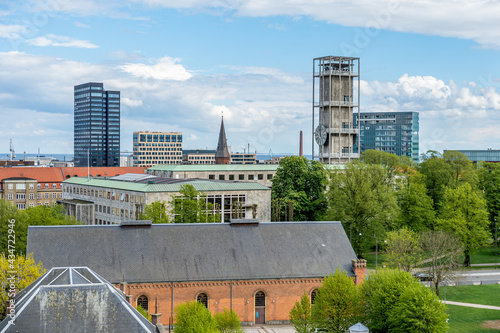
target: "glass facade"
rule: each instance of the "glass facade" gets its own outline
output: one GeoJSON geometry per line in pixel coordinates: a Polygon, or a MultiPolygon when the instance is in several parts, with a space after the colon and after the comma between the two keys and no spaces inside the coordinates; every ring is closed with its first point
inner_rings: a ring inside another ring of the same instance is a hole
{"type": "Polygon", "coordinates": [[[466,155],[470,161],[475,162],[473,163],[482,162],[500,162],[500,150],[490,149],[486,149],[488,150],[455,150],[466,155]]]}
{"type": "MultiPolygon", "coordinates": [[[[360,113],[359,126],[360,143],[361,147],[360,153],[366,150],[371,149],[393,153],[399,156],[405,156],[418,163],[419,159],[419,116],[418,112],[371,112],[369,113],[360,113]]],[[[358,128],[358,115],[354,113],[354,125],[358,128]]],[[[357,139],[353,150],[358,153],[357,139]]]]}
{"type": "Polygon", "coordinates": [[[76,167],[84,167],[88,165],[92,167],[120,166],[120,91],[103,91],[103,83],[97,83],[91,82],[74,86],[74,155],[76,167]]]}

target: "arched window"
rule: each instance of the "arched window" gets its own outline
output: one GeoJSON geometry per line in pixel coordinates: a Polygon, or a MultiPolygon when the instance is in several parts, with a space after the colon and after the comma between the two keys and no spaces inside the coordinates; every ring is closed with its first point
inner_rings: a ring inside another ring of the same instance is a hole
{"type": "Polygon", "coordinates": [[[196,297],[198,298],[196,298],[198,302],[202,303],[207,309],[208,307],[208,298],[207,294],[203,293],[201,293],[196,297]]]}
{"type": "Polygon", "coordinates": [[[265,297],[266,297],[264,292],[260,291],[255,294],[255,307],[264,307],[266,305],[265,302],[265,297]]]}
{"type": "Polygon", "coordinates": [[[314,304],[317,293],[317,289],[314,289],[311,293],[310,297],[311,301],[311,304],[314,304]]]}
{"type": "Polygon", "coordinates": [[[148,309],[149,304],[147,296],[142,295],[137,298],[137,306],[139,306],[140,305],[144,310],[149,311],[149,307],[148,309]]]}

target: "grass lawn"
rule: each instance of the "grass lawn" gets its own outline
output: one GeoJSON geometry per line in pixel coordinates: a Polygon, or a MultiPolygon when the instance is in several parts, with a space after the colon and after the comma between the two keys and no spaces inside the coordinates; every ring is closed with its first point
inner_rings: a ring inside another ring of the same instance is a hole
{"type": "MultiPolygon", "coordinates": [[[[491,320],[500,320],[500,310],[495,310],[479,309],[459,306],[447,305],[448,309],[450,329],[448,333],[465,333],[500,332],[500,330],[482,328],[481,324],[486,321],[491,320]]],[[[500,285],[484,285],[480,286],[468,286],[446,287],[446,299],[448,300],[461,302],[500,306],[500,285]]],[[[445,287],[440,287],[440,298],[444,300],[445,292],[445,287]]]]}
{"type": "MultiPolygon", "coordinates": [[[[446,287],[446,299],[452,301],[480,304],[496,306],[500,306],[500,284],[494,285],[480,285],[476,286],[472,285],[464,286],[446,287]]],[[[440,287],[440,298],[444,300],[445,292],[445,287],[440,287]]],[[[500,311],[498,311],[498,319],[500,319],[500,311]]]]}
{"type": "Polygon", "coordinates": [[[449,317],[449,327],[448,333],[498,333],[500,330],[482,328],[480,324],[490,320],[500,320],[500,311],[495,310],[481,309],[457,306],[447,305],[449,317]]]}
{"type": "MultiPolygon", "coordinates": [[[[471,263],[473,264],[490,263],[494,264],[495,262],[495,246],[491,246],[489,247],[484,247],[479,249],[474,253],[471,256],[471,263]]],[[[500,248],[499,250],[499,256],[500,254],[500,248]]],[[[500,255],[499,257],[499,263],[500,261],[500,255]]]]}

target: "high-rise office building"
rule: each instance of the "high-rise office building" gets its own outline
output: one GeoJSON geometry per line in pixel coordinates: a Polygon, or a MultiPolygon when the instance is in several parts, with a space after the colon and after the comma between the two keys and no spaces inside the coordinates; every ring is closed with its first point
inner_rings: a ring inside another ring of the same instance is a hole
{"type": "MultiPolygon", "coordinates": [[[[418,163],[419,159],[419,116],[418,112],[362,112],[359,116],[361,153],[366,150],[371,149],[393,153],[399,156],[405,156],[418,163]]],[[[354,123],[358,124],[358,115],[354,114],[354,123]]],[[[357,142],[354,150],[358,152],[357,142]]]]}
{"type": "Polygon", "coordinates": [[[182,164],[182,133],[178,132],[159,132],[137,131],[133,133],[133,166],[150,167],[160,164],[182,164]]]}
{"type": "Polygon", "coordinates": [[[88,165],[92,167],[112,167],[120,165],[120,91],[104,91],[102,83],[89,82],[74,87],[74,151],[75,167],[82,167],[88,165]]]}
{"type": "Polygon", "coordinates": [[[358,137],[358,129],[354,127],[353,112],[359,113],[360,88],[359,71],[359,58],[331,56],[313,59],[313,104],[312,111],[313,139],[312,152],[313,158],[318,158],[321,163],[344,163],[360,156],[354,150],[354,144],[358,137]],[[319,150],[316,155],[314,140],[318,144],[319,150]],[[320,124],[315,128],[315,121],[320,124]]]}

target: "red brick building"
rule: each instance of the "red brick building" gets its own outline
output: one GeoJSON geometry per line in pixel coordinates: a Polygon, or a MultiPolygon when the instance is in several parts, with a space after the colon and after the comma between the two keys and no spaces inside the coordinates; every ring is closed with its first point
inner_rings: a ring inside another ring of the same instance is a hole
{"type": "Polygon", "coordinates": [[[63,181],[72,177],[84,177],[101,178],[121,175],[127,173],[145,173],[146,168],[140,167],[92,167],[88,169],[85,167],[2,167],[0,170],[0,198],[12,203],[19,209],[23,209],[40,205],[52,205],[62,198],[62,189],[61,184],[63,181]]]}
{"type": "Polygon", "coordinates": [[[47,269],[61,265],[89,267],[121,289],[134,307],[140,304],[152,313],[162,313],[160,321],[164,324],[169,324],[169,317],[174,317],[173,308],[181,302],[197,300],[205,304],[213,314],[225,308],[232,309],[239,315],[241,322],[248,325],[261,323],[274,324],[288,322],[290,309],[305,291],[314,299],[316,289],[321,285],[323,277],[340,268],[360,284],[364,278],[366,261],[357,259],[340,222],[314,222],[260,223],[244,219],[244,223],[237,222],[210,224],[175,224],[153,225],[137,221],[119,226],[33,227],[29,229],[28,252],[33,252],[35,260],[41,261],[47,269]]]}

